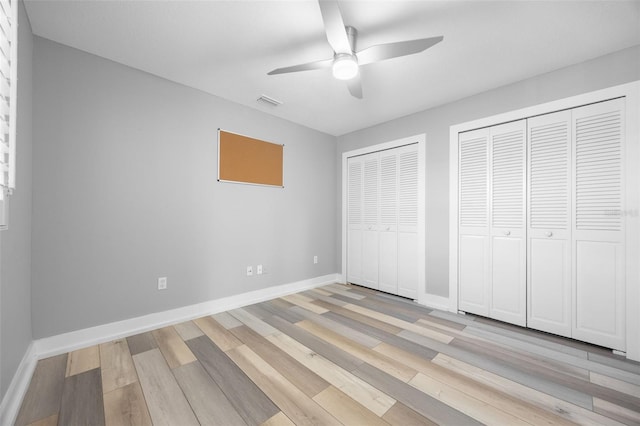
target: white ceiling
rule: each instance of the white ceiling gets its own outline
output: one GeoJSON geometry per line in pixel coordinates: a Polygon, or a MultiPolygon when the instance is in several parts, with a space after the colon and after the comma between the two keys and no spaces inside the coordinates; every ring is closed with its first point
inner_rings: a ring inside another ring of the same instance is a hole
{"type": "Polygon", "coordinates": [[[319,7],[316,1],[302,0],[278,1],[94,1],[26,0],[26,7],[34,34],[83,50],[333,135],[340,135],[626,48],[640,43],[640,1],[400,1],[343,1],[339,3],[346,24],[359,30],[358,50],[375,44],[444,35],[444,41],[422,53],[366,66],[361,70],[364,99],[358,100],[350,95],[344,82],[333,80],[330,69],[266,76],[271,69],[333,57],[326,39],[319,7]],[[284,105],[273,107],[255,102],[262,93],[282,101],[284,105]]]}

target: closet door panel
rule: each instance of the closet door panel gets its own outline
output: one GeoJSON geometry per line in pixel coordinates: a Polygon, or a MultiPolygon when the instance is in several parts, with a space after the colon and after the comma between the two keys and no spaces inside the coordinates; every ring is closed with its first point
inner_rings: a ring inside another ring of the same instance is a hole
{"type": "Polygon", "coordinates": [[[480,129],[459,134],[459,208],[458,223],[459,231],[458,284],[459,288],[458,309],[468,312],[486,316],[489,316],[489,199],[489,158],[488,151],[489,129],[480,129]]]}
{"type": "Polygon", "coordinates": [[[353,157],[348,159],[347,166],[348,173],[347,182],[347,189],[348,193],[347,208],[347,281],[351,283],[362,285],[364,284],[362,273],[363,248],[362,244],[363,236],[362,210],[363,206],[362,192],[363,166],[361,157],[353,157]]]}
{"type": "Polygon", "coordinates": [[[488,270],[488,264],[489,242],[488,236],[476,235],[461,235],[459,243],[459,309],[463,311],[485,316],[489,316],[488,270]]]}
{"type": "Polygon", "coordinates": [[[526,274],[526,263],[522,261],[525,254],[524,238],[493,237],[491,257],[494,259],[491,271],[491,278],[492,288],[490,317],[523,326],[526,324],[525,309],[525,300],[526,284],[523,279],[526,274]]]}
{"type": "Polygon", "coordinates": [[[491,254],[494,260],[491,275],[492,290],[491,295],[491,317],[497,319],[520,325],[525,325],[523,313],[523,297],[525,289],[522,279],[526,266],[522,261],[524,250],[523,240],[516,238],[494,237],[491,254]]]}
{"type": "Polygon", "coordinates": [[[564,336],[571,337],[571,281],[570,242],[562,239],[529,238],[529,260],[528,315],[528,327],[564,336]]]}
{"type": "Polygon", "coordinates": [[[571,337],[571,314],[572,310],[571,293],[571,149],[571,111],[563,111],[528,119],[528,247],[527,326],[536,329],[568,337],[571,337]]]}
{"type": "Polygon", "coordinates": [[[379,235],[379,290],[397,295],[398,287],[398,236],[396,232],[381,231],[379,235]]]}
{"type": "Polygon", "coordinates": [[[418,295],[418,260],[417,256],[418,248],[418,157],[417,144],[400,147],[397,152],[398,158],[398,262],[398,294],[402,296],[417,299],[418,295]]]}
{"type": "Polygon", "coordinates": [[[363,259],[362,263],[363,271],[363,285],[374,289],[378,289],[379,241],[378,223],[379,195],[379,174],[378,153],[374,153],[363,156],[363,246],[363,259]]]}
{"type": "Polygon", "coordinates": [[[354,284],[364,285],[362,274],[362,264],[363,252],[362,239],[363,235],[361,230],[348,230],[348,254],[347,281],[354,284]]]}
{"type": "Polygon", "coordinates": [[[362,263],[363,267],[363,285],[373,289],[378,289],[378,267],[379,263],[378,258],[379,252],[378,248],[379,242],[379,236],[377,231],[365,230],[363,233],[363,259],[362,263]]]}
{"type": "Polygon", "coordinates": [[[620,350],[625,350],[624,249],[623,182],[624,130],[624,100],[618,99],[574,109],[572,113],[572,126],[574,133],[574,187],[573,262],[575,274],[573,285],[574,312],[572,337],[620,350]]]}
{"type": "Polygon", "coordinates": [[[620,288],[623,281],[623,250],[620,244],[601,242],[578,241],[576,248],[576,280],[579,284],[576,289],[575,300],[575,311],[576,329],[575,338],[622,350],[617,338],[618,331],[623,327],[619,313],[623,308],[624,301],[619,296],[616,290],[620,288]]]}
{"type": "Polygon", "coordinates": [[[398,170],[398,159],[397,150],[381,151],[379,156],[380,174],[380,216],[379,221],[380,225],[379,240],[379,289],[386,292],[397,294],[398,290],[398,170]]]}
{"type": "Polygon", "coordinates": [[[525,223],[526,136],[526,119],[493,127],[490,130],[490,218],[490,245],[490,303],[489,316],[496,319],[524,326],[526,322],[526,254],[525,223]]]}
{"type": "Polygon", "coordinates": [[[418,240],[417,233],[412,233],[400,232],[398,235],[398,294],[401,296],[416,299],[418,298],[418,261],[417,250],[418,240]]]}

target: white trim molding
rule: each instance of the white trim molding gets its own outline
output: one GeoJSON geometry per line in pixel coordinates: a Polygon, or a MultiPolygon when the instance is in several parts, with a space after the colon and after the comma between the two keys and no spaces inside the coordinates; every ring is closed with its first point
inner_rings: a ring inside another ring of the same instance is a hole
{"type": "Polygon", "coordinates": [[[425,294],[424,301],[422,304],[429,308],[435,309],[443,311],[450,311],[450,306],[449,299],[450,298],[431,294],[425,294]]]}
{"type": "Polygon", "coordinates": [[[21,405],[22,401],[30,383],[31,378],[35,370],[38,359],[38,356],[34,342],[30,343],[19,365],[0,405],[0,425],[4,426],[13,425],[15,421],[21,405]]]}
{"type": "Polygon", "coordinates": [[[347,162],[348,158],[391,149],[417,143],[418,147],[418,257],[418,303],[425,305],[426,297],[430,296],[426,293],[426,183],[426,133],[416,135],[345,152],[342,155],[342,196],[341,200],[342,210],[342,228],[341,232],[342,240],[341,250],[342,260],[342,270],[339,278],[341,283],[347,283],[347,162]]]}
{"type": "Polygon", "coordinates": [[[205,316],[242,307],[287,295],[338,282],[340,274],[330,274],[292,283],[275,286],[174,309],[70,332],[33,341],[28,348],[0,405],[0,426],[14,424],[22,401],[26,393],[38,360],[121,338],[205,316]]]}
{"type": "Polygon", "coordinates": [[[449,257],[449,310],[456,313],[458,309],[458,133],[496,125],[521,119],[586,105],[616,98],[626,98],[626,141],[624,166],[626,187],[625,195],[626,245],[626,358],[640,362],[640,170],[638,166],[640,162],[640,81],[633,82],[575,96],[455,125],[450,127],[450,141],[449,160],[450,164],[449,257]]]}

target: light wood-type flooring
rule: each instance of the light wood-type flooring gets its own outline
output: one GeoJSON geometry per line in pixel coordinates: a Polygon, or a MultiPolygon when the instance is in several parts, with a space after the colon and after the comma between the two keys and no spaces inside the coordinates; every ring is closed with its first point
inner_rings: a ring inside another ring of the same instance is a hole
{"type": "Polygon", "coordinates": [[[249,425],[463,425],[588,424],[595,425],[640,424],[640,364],[624,360],[605,349],[484,319],[427,309],[407,300],[355,286],[331,285],[106,343],[39,361],[17,419],[17,425],[249,425]]]}

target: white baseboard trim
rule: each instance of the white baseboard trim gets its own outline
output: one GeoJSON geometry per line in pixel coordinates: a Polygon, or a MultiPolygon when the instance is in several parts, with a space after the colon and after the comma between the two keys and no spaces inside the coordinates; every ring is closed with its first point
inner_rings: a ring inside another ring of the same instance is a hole
{"type": "Polygon", "coordinates": [[[24,356],[21,361],[0,405],[0,425],[5,426],[14,424],[23,399],[26,393],[36,366],[38,360],[38,356],[34,342],[31,342],[26,351],[24,356]]]}
{"type": "Polygon", "coordinates": [[[328,275],[253,291],[174,309],[84,329],[36,340],[32,342],[26,352],[0,405],[0,426],[11,425],[15,422],[22,400],[25,395],[38,360],[121,338],[205,316],[249,305],[333,283],[338,282],[340,278],[340,274],[328,274],[328,275]]]}
{"type": "Polygon", "coordinates": [[[430,294],[424,294],[424,298],[422,301],[424,305],[430,308],[436,309],[444,311],[450,311],[450,301],[448,297],[444,297],[430,294]]]}
{"type": "Polygon", "coordinates": [[[338,274],[330,274],[323,276],[287,284],[280,285],[196,304],[107,324],[36,340],[36,352],[40,359],[60,354],[148,331],[162,327],[245,306],[336,282],[338,274]]]}

